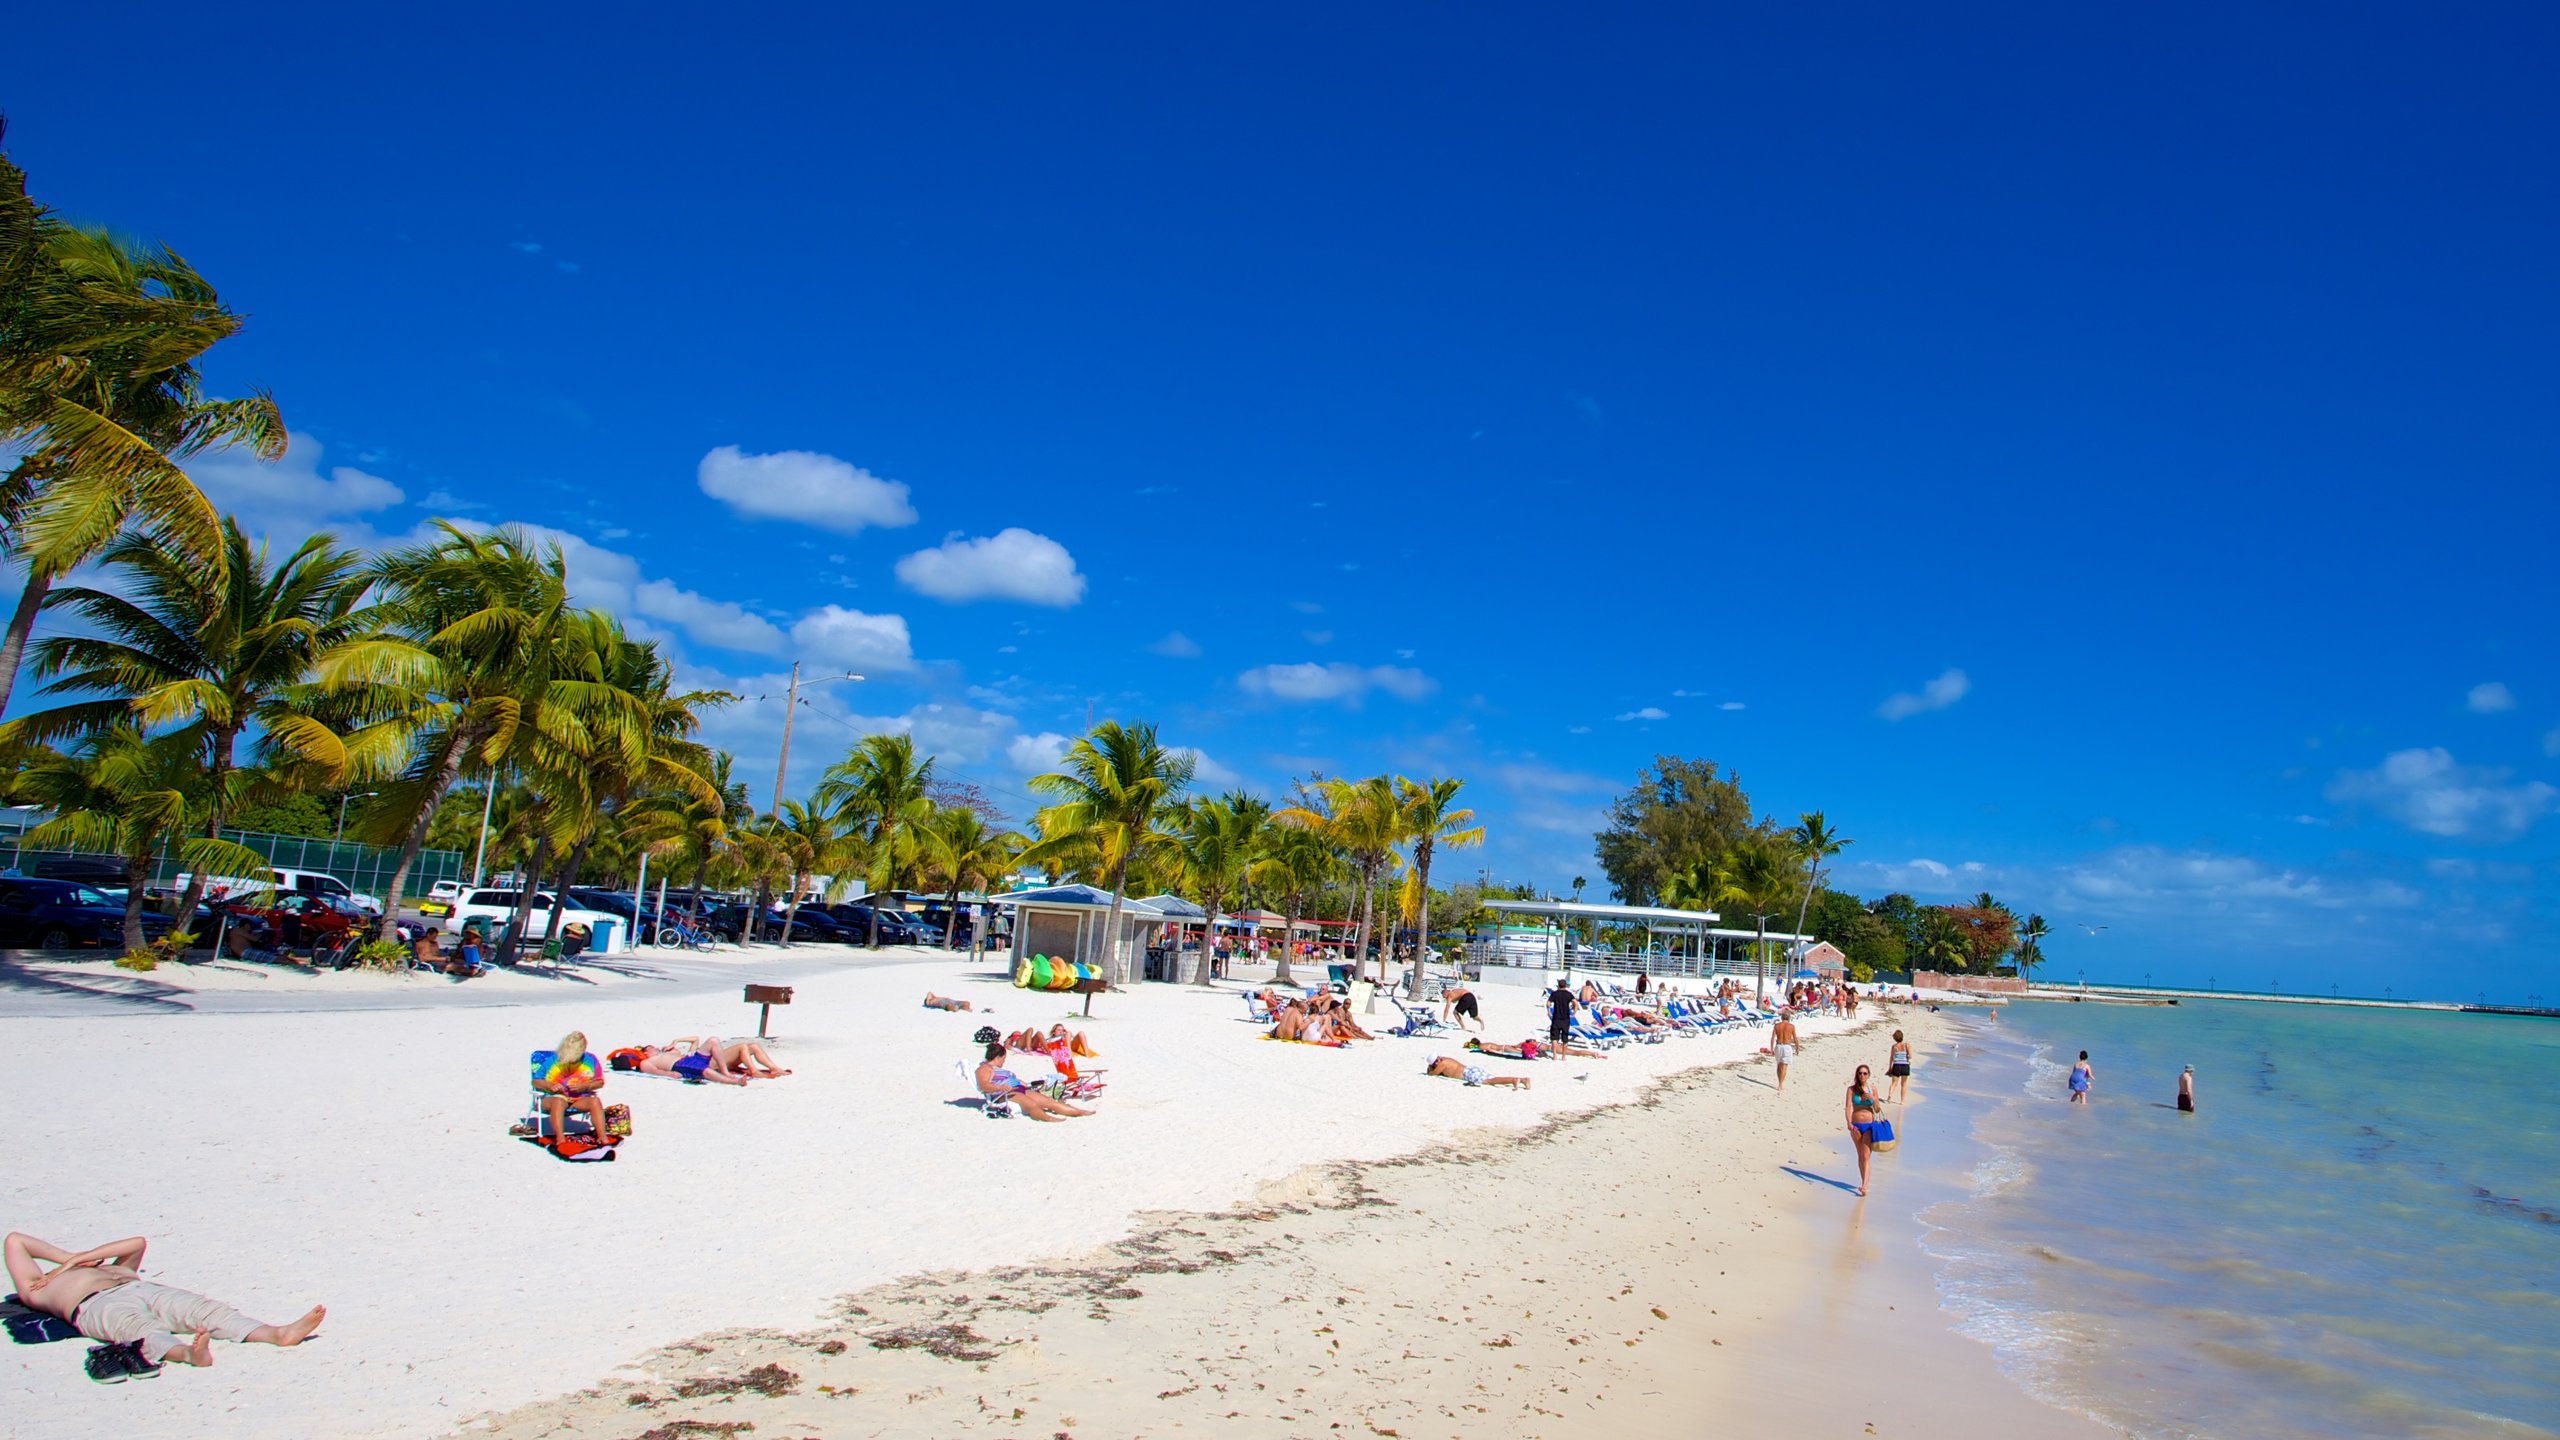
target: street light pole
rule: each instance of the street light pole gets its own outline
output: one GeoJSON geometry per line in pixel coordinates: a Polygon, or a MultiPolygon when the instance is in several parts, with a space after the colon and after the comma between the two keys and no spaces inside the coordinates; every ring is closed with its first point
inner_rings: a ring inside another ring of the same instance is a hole
{"type": "MultiPolygon", "coordinates": [[[[772,812],[779,815],[786,782],[789,751],[800,680],[801,661],[794,660],[786,700],[786,711],[782,729],[772,812]]],[[[865,677],[858,673],[849,673],[839,676],[824,677],[828,680],[862,681],[865,677]]]]}

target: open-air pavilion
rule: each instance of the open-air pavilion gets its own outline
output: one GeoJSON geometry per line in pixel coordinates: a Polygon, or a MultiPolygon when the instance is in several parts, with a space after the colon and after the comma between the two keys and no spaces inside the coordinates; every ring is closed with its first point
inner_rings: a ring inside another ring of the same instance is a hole
{"type": "Polygon", "coordinates": [[[1501,899],[1481,902],[1486,910],[1535,919],[1544,929],[1542,933],[1506,935],[1475,958],[1490,963],[1686,976],[1753,973],[1756,968],[1745,947],[1762,939],[1783,948],[1773,963],[1783,964],[1783,950],[1810,939],[1792,932],[1722,927],[1718,912],[1573,901],[1501,899]],[[1606,931],[1624,933],[1639,928],[1645,933],[1642,945],[1627,949],[1606,931]],[[1585,938],[1573,939],[1577,921],[1585,938]]]}
{"type": "Polygon", "coordinates": [[[1105,976],[1115,980],[1140,973],[1134,958],[1143,950],[1136,942],[1143,927],[1166,923],[1171,918],[1150,902],[1137,899],[1122,900],[1119,936],[1109,936],[1112,893],[1091,885],[1072,884],[987,897],[988,903],[1012,911],[1011,965],[1017,969],[1026,958],[1037,954],[1100,966],[1105,976]]]}

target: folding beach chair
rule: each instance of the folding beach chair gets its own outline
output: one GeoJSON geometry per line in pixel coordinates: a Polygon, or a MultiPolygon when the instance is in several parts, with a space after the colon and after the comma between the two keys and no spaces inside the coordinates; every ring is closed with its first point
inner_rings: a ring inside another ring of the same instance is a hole
{"type": "Polygon", "coordinates": [[[1402,1023],[1388,1031],[1389,1035],[1408,1038],[1434,1035],[1449,1032],[1452,1028],[1441,1021],[1427,1005],[1409,1008],[1401,998],[1388,996],[1403,1018],[1402,1023]]]}
{"type": "Polygon", "coordinates": [[[963,1083],[978,1099],[984,1118],[991,1119],[1013,1118],[1016,1112],[1010,1097],[991,1096],[978,1089],[975,1074],[975,1064],[965,1059],[955,1060],[955,1068],[963,1083]]]}

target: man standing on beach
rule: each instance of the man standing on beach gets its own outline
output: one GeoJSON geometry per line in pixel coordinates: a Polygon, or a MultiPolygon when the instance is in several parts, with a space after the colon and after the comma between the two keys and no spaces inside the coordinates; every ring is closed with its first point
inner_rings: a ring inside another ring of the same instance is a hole
{"type": "Polygon", "coordinates": [[[2181,1112],[2193,1114],[2196,1110],[2193,1075],[2193,1067],[2190,1065],[2183,1068],[2178,1085],[2176,1108],[2181,1112]]]}
{"type": "Polygon", "coordinates": [[[1560,1046],[1568,1040],[1573,1012],[1576,1001],[1568,976],[1560,976],[1547,998],[1550,1012],[1550,1041],[1560,1046]]]}
{"type": "Polygon", "coordinates": [[[2086,1104],[2094,1078],[2087,1051],[2083,1050],[2069,1074],[2068,1080],[2071,1104],[2086,1104]]]}
{"type": "Polygon", "coordinates": [[[1776,1063],[1777,1093],[1783,1095],[1788,1075],[1799,1041],[1797,1028],[1789,1012],[1783,1011],[1771,1032],[1771,1051],[1776,1063]]]}

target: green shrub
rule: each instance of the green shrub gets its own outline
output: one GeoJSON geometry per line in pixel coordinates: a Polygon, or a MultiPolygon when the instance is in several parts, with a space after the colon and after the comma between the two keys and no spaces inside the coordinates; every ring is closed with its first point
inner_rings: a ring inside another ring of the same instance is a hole
{"type": "Polygon", "coordinates": [[[130,971],[146,973],[155,970],[160,963],[160,956],[152,949],[147,947],[126,952],[114,962],[119,967],[130,971]]]}
{"type": "Polygon", "coordinates": [[[409,957],[408,947],[400,941],[376,939],[361,946],[356,953],[356,959],[361,968],[374,971],[397,972],[404,968],[409,957]]]}

